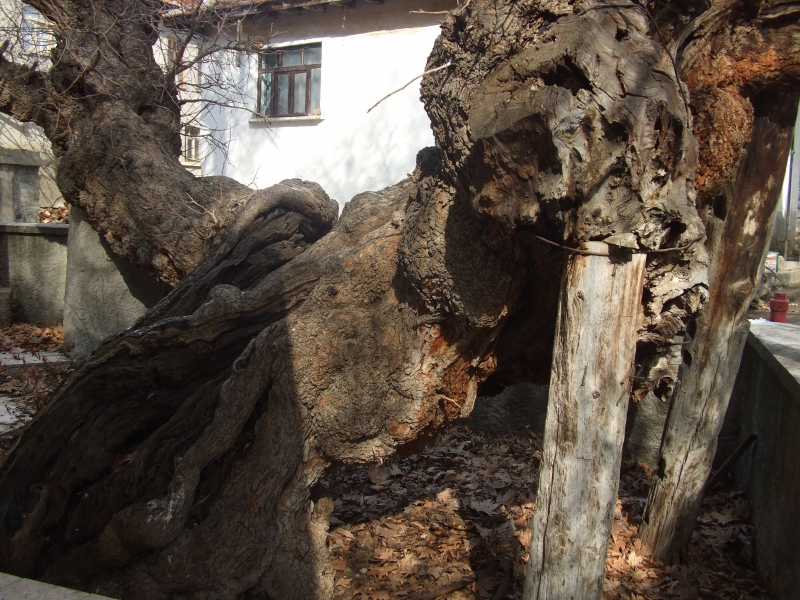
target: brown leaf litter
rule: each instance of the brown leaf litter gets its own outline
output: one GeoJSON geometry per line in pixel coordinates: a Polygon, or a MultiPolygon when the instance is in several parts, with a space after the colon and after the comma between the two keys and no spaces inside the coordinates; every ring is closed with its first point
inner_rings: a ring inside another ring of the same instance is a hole
{"type": "Polygon", "coordinates": [[[63,329],[61,324],[45,325],[21,323],[0,330],[0,352],[20,353],[25,352],[36,354],[43,352],[53,352],[61,350],[63,343],[63,329]]]}
{"type": "Polygon", "coordinates": [[[63,207],[48,207],[38,210],[39,222],[46,224],[50,223],[57,224],[69,224],[69,219],[70,209],[68,205],[63,207]]]}
{"type": "MultiPolygon", "coordinates": [[[[321,483],[335,500],[328,542],[335,579],[335,600],[350,600],[515,599],[521,597],[531,535],[526,526],[534,510],[542,439],[535,433],[491,435],[476,432],[463,425],[444,432],[423,452],[371,466],[342,466],[333,470],[321,483]]],[[[719,488],[704,500],[690,546],[679,563],[665,566],[654,561],[636,536],[648,490],[650,473],[639,465],[623,466],[607,561],[603,600],[645,600],[710,598],[748,600],[769,598],[754,569],[754,530],[748,519],[750,508],[740,491],[719,488]]],[[[28,400],[37,411],[47,403],[66,372],[51,365],[43,369],[25,369],[13,374],[0,369],[0,395],[28,400]]],[[[33,352],[59,350],[63,339],[60,326],[46,327],[24,324],[0,330],[0,350],[33,352]]],[[[0,438],[0,459],[14,440],[0,438]]]]}
{"type": "MultiPolygon", "coordinates": [[[[459,425],[445,432],[424,452],[379,465],[338,467],[322,483],[335,500],[328,542],[335,575],[335,598],[361,600],[447,598],[451,600],[521,598],[531,536],[527,524],[534,511],[541,443],[537,434],[488,436],[459,425]],[[440,596],[435,595],[453,581],[462,588],[440,596]],[[468,586],[464,576],[473,576],[468,586]]],[[[754,570],[754,531],[748,521],[749,507],[740,492],[726,489],[706,497],[690,547],[679,564],[663,566],[654,561],[636,536],[649,485],[649,473],[639,465],[624,466],[607,560],[603,600],[726,598],[741,600],[769,598],[754,570]]]]}
{"type": "MultiPolygon", "coordinates": [[[[44,365],[13,370],[0,366],[0,397],[13,399],[15,406],[24,410],[30,418],[50,401],[53,392],[63,379],[66,373],[65,367],[45,362],[44,365]]],[[[23,353],[39,354],[43,352],[61,352],[63,341],[63,332],[61,324],[46,326],[30,324],[18,324],[0,330],[0,352],[9,352],[17,357],[23,353]]],[[[0,437],[0,458],[9,450],[18,434],[16,433],[0,437]]]]}

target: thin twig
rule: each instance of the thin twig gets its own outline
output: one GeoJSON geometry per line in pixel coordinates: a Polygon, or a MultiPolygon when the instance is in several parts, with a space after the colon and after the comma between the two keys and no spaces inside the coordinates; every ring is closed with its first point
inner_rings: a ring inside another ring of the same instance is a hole
{"type": "Polygon", "coordinates": [[[438,67],[425,71],[419,75],[418,75],[413,78],[400,88],[393,91],[382,98],[376,102],[373,106],[368,109],[367,113],[370,112],[382,102],[391,96],[403,90],[416,80],[421,78],[426,75],[434,72],[439,71],[451,66],[451,62],[449,60],[447,63],[438,67]]]}
{"type": "Polygon", "coordinates": [[[683,246],[681,246],[670,248],[660,248],[647,251],[642,253],[650,254],[663,253],[686,250],[693,245],[705,239],[706,235],[702,235],[697,238],[689,242],[683,246]]]}
{"type": "Polygon", "coordinates": [[[470,4],[471,0],[467,0],[463,5],[460,5],[455,8],[448,11],[426,11],[421,9],[409,11],[409,13],[414,14],[446,15],[453,13],[454,15],[456,11],[462,11],[470,4]]]}
{"type": "Polygon", "coordinates": [[[608,257],[611,255],[607,253],[600,253],[588,251],[570,247],[554,242],[543,237],[535,234],[534,235],[535,238],[543,242],[548,244],[576,254],[591,256],[599,256],[608,257]]]}
{"type": "Polygon", "coordinates": [[[466,587],[490,571],[489,567],[479,571],[468,574],[461,578],[451,583],[434,590],[416,596],[413,600],[435,600],[440,597],[462,589],[466,587]]]}
{"type": "Polygon", "coordinates": [[[201,209],[202,213],[197,213],[197,211],[192,211],[198,214],[206,213],[213,221],[214,225],[218,225],[218,220],[214,212],[209,210],[194,200],[191,195],[186,193],[190,200],[190,204],[191,204],[201,209]]]}
{"type": "Polygon", "coordinates": [[[722,464],[714,475],[709,478],[701,490],[700,497],[703,497],[708,490],[723,476],[727,473],[735,462],[758,437],[756,434],[752,434],[738,446],[727,460],[722,464]]]}

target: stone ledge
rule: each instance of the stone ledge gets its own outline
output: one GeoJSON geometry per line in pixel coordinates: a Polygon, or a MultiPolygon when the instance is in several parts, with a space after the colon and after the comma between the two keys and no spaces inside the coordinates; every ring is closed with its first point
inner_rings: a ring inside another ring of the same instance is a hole
{"type": "Polygon", "coordinates": [[[25,352],[9,352],[5,351],[0,353],[0,367],[4,367],[9,372],[15,372],[23,368],[40,368],[50,365],[61,367],[68,367],[72,366],[72,361],[62,353],[58,352],[39,352],[35,353],[25,352]]]}
{"type": "Polygon", "coordinates": [[[108,597],[87,593],[18,577],[11,575],[0,573],[0,600],[109,600],[108,597]]]}
{"type": "Polygon", "coordinates": [[[28,223],[6,222],[0,222],[0,233],[4,233],[28,235],[58,235],[67,236],[69,231],[69,224],[45,223],[28,223]]]}
{"type": "Polygon", "coordinates": [[[773,288],[793,287],[800,284],[800,269],[794,269],[790,270],[784,270],[776,272],[768,272],[765,274],[767,285],[773,288]]]}
{"type": "Polygon", "coordinates": [[[796,400],[800,401],[800,325],[785,323],[776,323],[761,319],[751,321],[748,343],[775,374],[785,388],[796,400]]]}
{"type": "Polygon", "coordinates": [[[16,149],[4,148],[0,150],[0,164],[9,164],[25,166],[43,166],[48,164],[55,160],[53,156],[42,152],[16,149]]]}

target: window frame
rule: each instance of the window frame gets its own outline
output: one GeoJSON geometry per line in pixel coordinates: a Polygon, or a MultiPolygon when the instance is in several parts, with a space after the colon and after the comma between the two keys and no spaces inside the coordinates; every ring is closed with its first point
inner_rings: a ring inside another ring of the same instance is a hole
{"type": "Polygon", "coordinates": [[[183,141],[182,156],[185,162],[197,163],[201,161],[200,152],[200,139],[202,133],[200,127],[189,125],[184,125],[183,132],[183,141]]]}
{"type": "Polygon", "coordinates": [[[178,52],[180,47],[180,41],[176,38],[170,37],[166,37],[166,47],[164,52],[166,60],[167,66],[173,69],[177,63],[178,52]]]}
{"type": "Polygon", "coordinates": [[[313,75],[313,69],[320,69],[320,86],[321,84],[321,43],[307,43],[294,46],[283,46],[264,50],[257,55],[257,112],[265,117],[272,118],[316,117],[321,115],[320,107],[313,109],[318,114],[312,113],[311,103],[313,75]],[[304,112],[294,112],[295,77],[296,73],[306,73],[304,112]],[[280,74],[288,74],[288,82],[287,113],[278,113],[277,79],[280,74]],[[269,75],[271,79],[271,88],[273,92],[268,112],[265,108],[262,97],[262,79],[263,75],[269,75]],[[300,65],[283,66],[283,60],[285,52],[301,50],[300,65]],[[320,50],[320,62],[311,64],[305,64],[305,50],[314,48],[320,50]],[[266,55],[278,55],[278,67],[263,67],[263,60],[266,55]]]}

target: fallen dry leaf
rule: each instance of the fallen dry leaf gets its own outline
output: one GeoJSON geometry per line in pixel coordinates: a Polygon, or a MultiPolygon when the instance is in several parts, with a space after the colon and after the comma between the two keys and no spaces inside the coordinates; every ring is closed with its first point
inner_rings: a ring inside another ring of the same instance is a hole
{"type": "MultiPolygon", "coordinates": [[[[450,600],[490,599],[507,572],[514,577],[505,599],[520,598],[527,566],[530,531],[526,528],[535,508],[537,473],[541,437],[527,434],[490,437],[463,427],[455,427],[443,433],[426,451],[374,469],[362,466],[339,467],[322,482],[335,501],[329,545],[336,575],[335,599],[409,598],[459,579],[465,575],[486,568],[493,569],[492,575],[445,597],[450,600]]],[[[635,465],[626,465],[622,471],[602,596],[604,600],[717,598],[743,600],[768,599],[753,568],[753,530],[746,520],[750,510],[739,492],[727,490],[707,495],[696,536],[688,550],[685,564],[665,567],[655,564],[636,535],[652,473],[635,465]]]]}

